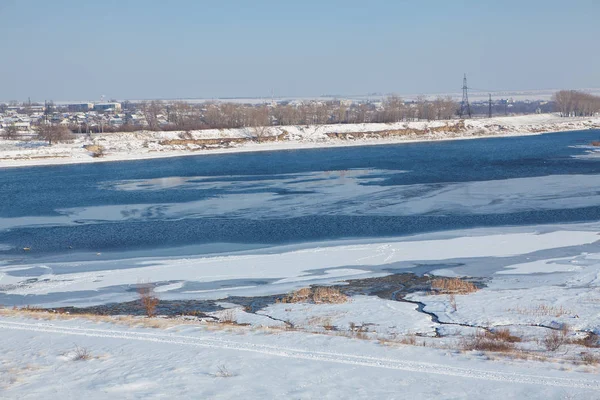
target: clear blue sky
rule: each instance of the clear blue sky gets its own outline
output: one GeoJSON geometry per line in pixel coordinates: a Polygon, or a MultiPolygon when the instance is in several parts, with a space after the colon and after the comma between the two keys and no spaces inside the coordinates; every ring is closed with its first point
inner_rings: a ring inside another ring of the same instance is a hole
{"type": "Polygon", "coordinates": [[[460,90],[463,71],[468,74],[470,86],[479,88],[501,90],[600,87],[600,22],[600,1],[596,0],[411,0],[295,0],[0,0],[0,100],[45,100],[97,100],[102,95],[117,99],[269,96],[272,89],[279,96],[315,96],[323,94],[410,93],[431,93],[460,90]]]}

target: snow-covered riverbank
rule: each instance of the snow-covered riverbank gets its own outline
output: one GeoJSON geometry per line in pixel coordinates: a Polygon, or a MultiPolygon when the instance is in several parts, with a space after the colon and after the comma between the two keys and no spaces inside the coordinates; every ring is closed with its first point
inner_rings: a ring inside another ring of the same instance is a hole
{"type": "Polygon", "coordinates": [[[100,162],[159,158],[192,155],[300,149],[388,144],[443,140],[470,139],[497,136],[514,136],[573,130],[600,129],[600,118],[563,118],[553,114],[533,115],[484,119],[420,122],[403,122],[391,124],[376,123],[360,124],[271,127],[263,132],[253,128],[192,131],[187,135],[182,132],[154,132],[146,131],[127,133],[108,133],[91,137],[80,135],[71,143],[63,143],[50,146],[42,142],[28,142],[0,140],[0,167],[9,167],[100,162]],[[95,157],[85,148],[87,144],[101,146],[104,150],[104,157],[95,157]],[[256,141],[257,133],[261,138],[256,141]]]}
{"type": "MultiPolygon", "coordinates": [[[[486,286],[473,292],[454,295],[420,290],[407,296],[408,301],[397,301],[376,296],[352,295],[346,302],[327,304],[306,301],[273,303],[257,311],[222,300],[216,304],[223,309],[208,313],[210,318],[195,316],[161,317],[86,315],[0,308],[1,353],[0,374],[0,397],[21,398],[46,398],[59,391],[68,397],[104,398],[108,395],[127,398],[144,398],[152,395],[185,398],[271,398],[275,397],[312,398],[499,398],[593,398],[600,388],[599,372],[600,354],[597,306],[599,302],[598,279],[600,268],[597,237],[598,224],[570,225],[543,234],[537,228],[518,233],[513,229],[465,231],[453,239],[400,241],[339,248],[327,247],[284,254],[263,255],[284,268],[279,283],[306,285],[328,279],[291,268],[292,261],[315,268],[323,267],[318,260],[343,274],[334,261],[374,265],[408,259],[437,268],[432,273],[443,276],[463,276],[475,271],[477,262],[488,266],[486,286]],[[462,261],[471,259],[471,267],[462,261]]],[[[13,275],[17,269],[4,268],[3,283],[15,282],[13,292],[32,296],[65,290],[77,294],[100,292],[100,286],[134,282],[130,278],[150,277],[153,282],[166,268],[151,262],[136,269],[103,270],[86,277],[79,273],[63,274],[60,282],[49,274],[36,283],[14,281],[29,277],[13,275]]],[[[221,279],[223,271],[208,270],[211,261],[232,264],[231,274],[259,272],[262,277],[272,276],[267,262],[244,261],[244,270],[235,267],[235,256],[195,260],[209,279],[221,279]]],[[[188,264],[170,263],[168,277],[182,278],[188,264]]],[[[181,288],[176,283],[157,288],[157,295],[163,300],[181,288]]],[[[59,267],[76,270],[84,266],[63,264],[59,267]]],[[[216,291],[207,291],[206,295],[219,297],[216,291]]],[[[50,271],[59,265],[43,264],[50,271]]],[[[233,287],[221,295],[238,291],[233,287]]]]}

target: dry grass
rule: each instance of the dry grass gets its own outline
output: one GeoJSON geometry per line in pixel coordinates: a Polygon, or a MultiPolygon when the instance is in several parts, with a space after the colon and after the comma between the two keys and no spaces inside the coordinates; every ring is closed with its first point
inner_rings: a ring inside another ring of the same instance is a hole
{"type": "Polygon", "coordinates": [[[578,345],[589,348],[600,348],[600,335],[597,334],[593,332],[588,332],[585,337],[571,340],[570,343],[577,345],[578,345]]]}
{"type": "Polygon", "coordinates": [[[165,329],[180,325],[199,325],[198,321],[192,321],[177,319],[155,318],[144,318],[128,315],[113,316],[81,313],[81,314],[60,313],[46,310],[27,308],[0,309],[0,315],[8,317],[27,317],[44,320],[70,320],[83,319],[98,323],[110,323],[132,327],[160,328],[165,329]]]}
{"type": "Polygon", "coordinates": [[[319,287],[314,289],[312,298],[314,303],[318,304],[322,303],[331,304],[337,304],[346,303],[349,297],[342,293],[337,289],[330,287],[319,287]]]}
{"type": "Polygon", "coordinates": [[[318,287],[316,288],[303,288],[293,292],[289,295],[279,300],[280,303],[303,303],[326,304],[339,304],[349,302],[349,297],[342,293],[338,289],[331,287],[318,287]]]}
{"type": "Polygon", "coordinates": [[[364,324],[359,325],[354,323],[355,322],[351,322],[349,325],[349,329],[352,337],[356,337],[355,338],[364,340],[369,339],[369,335],[368,334],[369,330],[368,325],[363,323],[364,324]]]}
{"type": "Polygon", "coordinates": [[[586,365],[592,365],[594,366],[600,364],[600,358],[596,355],[589,352],[582,352],[580,356],[581,356],[581,361],[586,365]]]}
{"type": "Polygon", "coordinates": [[[552,330],[541,340],[541,344],[549,351],[557,351],[560,347],[568,342],[567,338],[568,330],[568,326],[564,326],[560,331],[556,330],[552,330]]]}
{"type": "Polygon", "coordinates": [[[324,330],[329,331],[337,331],[338,329],[334,324],[333,326],[332,318],[328,316],[314,316],[307,319],[306,325],[309,327],[322,327],[324,330]]]}
{"type": "Polygon", "coordinates": [[[566,309],[562,306],[557,307],[544,304],[542,304],[532,307],[524,308],[520,307],[506,310],[509,312],[514,312],[522,315],[545,316],[549,316],[560,317],[566,315],[575,315],[574,313],[566,309]]]}
{"type": "Polygon", "coordinates": [[[501,329],[493,330],[492,332],[488,332],[488,336],[489,335],[493,336],[496,340],[503,341],[509,343],[517,343],[522,341],[521,337],[512,334],[510,330],[508,328],[505,328],[501,329]]]}
{"type": "Polygon", "coordinates": [[[289,295],[285,297],[280,301],[283,303],[300,303],[309,302],[312,298],[312,292],[311,288],[303,288],[293,292],[289,295]]]}
{"type": "Polygon", "coordinates": [[[217,368],[217,372],[214,373],[213,376],[223,378],[227,378],[236,376],[237,375],[233,373],[224,365],[219,365],[217,368]]]}
{"type": "Polygon", "coordinates": [[[402,344],[414,346],[418,345],[417,344],[417,339],[416,335],[412,334],[413,335],[406,335],[401,338],[399,342],[402,344]]]}
{"type": "Polygon", "coordinates": [[[462,279],[456,278],[437,278],[432,280],[431,285],[432,291],[436,294],[450,294],[454,295],[459,294],[467,294],[476,292],[478,289],[476,285],[471,282],[462,279]]]}
{"type": "Polygon", "coordinates": [[[502,331],[490,332],[492,331],[476,332],[475,334],[463,338],[460,343],[460,347],[464,350],[469,351],[476,350],[480,351],[499,352],[512,352],[516,350],[515,343],[520,341],[520,338],[514,336],[507,330],[500,330],[502,331]]]}
{"type": "Polygon", "coordinates": [[[104,147],[100,145],[95,144],[93,145],[88,145],[84,146],[85,149],[92,153],[92,157],[96,158],[103,157],[105,154],[105,149],[104,147]]]}

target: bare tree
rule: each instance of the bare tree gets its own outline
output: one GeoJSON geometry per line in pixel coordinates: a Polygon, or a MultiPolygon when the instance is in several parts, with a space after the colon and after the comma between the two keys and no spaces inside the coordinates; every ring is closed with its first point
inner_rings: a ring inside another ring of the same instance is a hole
{"type": "Polygon", "coordinates": [[[163,113],[164,109],[164,105],[162,101],[158,100],[153,100],[149,102],[145,101],[140,103],[140,108],[150,130],[159,130],[159,123],[158,116],[163,113]]]}
{"type": "Polygon", "coordinates": [[[417,112],[417,118],[421,120],[430,120],[431,118],[430,111],[430,105],[425,96],[424,95],[420,95],[416,98],[417,112]]]}
{"type": "Polygon", "coordinates": [[[405,107],[403,100],[397,96],[393,95],[386,98],[383,103],[384,113],[382,120],[382,122],[398,122],[404,119],[405,115],[404,109],[405,107]]]}
{"type": "Polygon", "coordinates": [[[72,133],[66,126],[62,125],[57,125],[41,124],[37,129],[37,135],[39,139],[47,141],[49,145],[56,143],[68,141],[73,139],[72,133]]]}
{"type": "Polygon", "coordinates": [[[553,101],[555,102],[557,111],[563,116],[592,116],[599,112],[600,112],[600,97],[574,90],[563,90],[555,93],[553,96],[553,101]]]}
{"type": "Polygon", "coordinates": [[[2,133],[2,138],[9,140],[13,140],[18,138],[18,134],[19,132],[17,126],[13,124],[10,125],[5,127],[2,133]]]}

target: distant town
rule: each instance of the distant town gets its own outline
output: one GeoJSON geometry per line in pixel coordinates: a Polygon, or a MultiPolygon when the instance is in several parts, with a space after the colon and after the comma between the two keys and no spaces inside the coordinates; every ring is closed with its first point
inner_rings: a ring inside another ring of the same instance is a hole
{"type": "MultiPolygon", "coordinates": [[[[232,128],[283,125],[298,125],[437,120],[457,118],[461,104],[449,96],[430,99],[421,96],[413,100],[404,100],[396,96],[388,96],[373,100],[353,99],[242,101],[164,101],[160,100],[144,101],[122,101],[66,103],[57,104],[50,101],[38,102],[33,101],[0,103],[0,126],[5,138],[23,138],[34,134],[37,127],[44,125],[54,125],[63,126],[75,134],[146,130],[197,130],[215,128],[232,128]]],[[[469,106],[473,117],[536,114],[556,111],[556,102],[551,100],[515,100],[508,98],[504,99],[474,101],[469,106]]]]}

